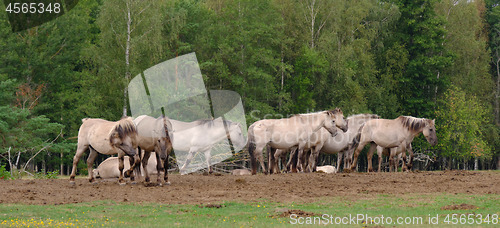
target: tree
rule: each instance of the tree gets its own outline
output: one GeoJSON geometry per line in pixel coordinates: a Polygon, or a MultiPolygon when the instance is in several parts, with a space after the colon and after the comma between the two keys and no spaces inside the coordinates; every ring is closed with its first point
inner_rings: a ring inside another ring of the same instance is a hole
{"type": "MultiPolygon", "coordinates": [[[[491,148],[484,139],[485,136],[483,130],[484,126],[488,123],[487,118],[488,112],[475,95],[471,95],[456,86],[451,86],[448,91],[444,94],[444,98],[439,103],[438,109],[436,112],[437,122],[437,131],[440,142],[441,155],[451,159],[454,158],[462,161],[466,161],[472,158],[491,158],[492,154],[491,148]]],[[[452,165],[449,162],[449,167],[452,165]]]]}
{"type": "Polygon", "coordinates": [[[163,1],[114,0],[112,1],[105,1],[101,7],[96,22],[101,32],[100,32],[97,44],[90,48],[85,59],[90,62],[90,65],[97,67],[95,82],[97,88],[93,92],[102,99],[101,105],[109,111],[105,116],[110,119],[115,119],[121,116],[127,115],[127,86],[132,76],[137,75],[146,69],[158,63],[165,58],[164,48],[161,37],[161,31],[162,27],[161,22],[160,12],[163,7],[163,1]],[[121,115],[117,115],[117,109],[121,109],[121,115]]]}
{"type": "Polygon", "coordinates": [[[441,75],[444,68],[451,63],[451,58],[442,45],[446,32],[443,26],[445,22],[443,18],[436,15],[435,8],[436,0],[394,0],[393,2],[398,6],[401,13],[398,23],[395,42],[401,44],[407,49],[409,59],[399,83],[398,93],[399,101],[404,109],[404,113],[416,116],[427,117],[433,117],[437,97],[445,87],[447,79],[441,75]]]}
{"type": "Polygon", "coordinates": [[[57,123],[51,123],[49,119],[43,115],[39,116],[32,115],[29,108],[20,108],[12,105],[16,100],[13,93],[16,89],[16,81],[11,79],[7,79],[5,75],[0,75],[0,109],[0,156],[9,163],[9,170],[17,169],[20,161],[26,163],[23,168],[23,171],[37,155],[51,147],[55,141],[61,134],[64,126],[57,123]],[[13,158],[17,155],[17,158],[13,158]]]}

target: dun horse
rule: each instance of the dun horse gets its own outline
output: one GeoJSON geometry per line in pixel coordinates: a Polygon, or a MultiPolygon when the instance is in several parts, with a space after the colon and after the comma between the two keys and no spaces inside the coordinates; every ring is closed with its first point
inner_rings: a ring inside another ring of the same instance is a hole
{"type": "MultiPolygon", "coordinates": [[[[346,154],[344,161],[344,167],[347,167],[347,165],[350,161],[351,156],[354,149],[351,145],[354,138],[358,133],[360,128],[364,125],[364,123],[372,119],[379,119],[380,117],[374,114],[359,114],[350,116],[346,119],[349,129],[345,132],[337,130],[338,134],[332,137],[326,130],[322,129],[317,133],[322,135],[319,137],[311,137],[312,139],[316,138],[320,138],[324,140],[324,142],[320,148],[310,155],[309,164],[314,164],[317,159],[319,155],[319,152],[327,154],[334,154],[338,153],[337,168],[337,172],[340,167],[343,155],[346,154]]],[[[292,148],[289,163],[288,161],[287,167],[292,167],[292,172],[296,172],[296,164],[293,163],[293,159],[296,152],[296,150],[292,148]]],[[[287,153],[287,151],[281,150],[277,150],[275,157],[276,164],[278,159],[278,158],[283,156],[283,153],[287,153]]],[[[301,163],[306,163],[306,161],[301,161],[301,163]]],[[[314,167],[311,167],[313,171],[314,171],[314,167]]],[[[299,155],[299,160],[301,159],[299,155]]]]}
{"type": "Polygon", "coordinates": [[[151,152],[155,151],[156,161],[156,165],[158,173],[157,178],[157,184],[162,185],[160,172],[164,170],[164,181],[166,184],[170,184],[168,180],[168,159],[169,155],[172,150],[172,144],[170,136],[170,132],[172,131],[172,126],[167,117],[154,118],[146,115],[142,115],[133,120],[138,132],[137,138],[137,142],[139,149],[145,152],[142,159],[142,164],[145,171],[145,182],[150,182],[150,178],[147,169],[148,162],[151,152]]]}
{"type": "MultiPolygon", "coordinates": [[[[409,116],[401,116],[393,120],[387,119],[377,119],[371,120],[365,123],[364,127],[360,130],[360,134],[357,136],[359,144],[355,149],[353,161],[348,171],[352,171],[356,166],[359,154],[366,144],[371,143],[369,154],[373,154],[374,151],[377,145],[386,148],[391,148],[391,154],[397,154],[396,151],[399,146],[401,151],[405,151],[407,147],[418,134],[423,133],[427,141],[432,145],[437,145],[437,139],[435,129],[435,120],[421,118],[417,118],[409,116]]],[[[372,171],[372,164],[368,162],[368,171],[372,171]]],[[[410,154],[409,169],[411,165],[413,154],[410,154]]],[[[403,152],[403,161],[406,161],[406,156],[403,152]]]]}
{"type": "Polygon", "coordinates": [[[257,161],[258,160],[264,173],[267,173],[264,165],[263,156],[263,150],[268,145],[274,149],[288,149],[297,146],[300,153],[308,142],[312,134],[324,127],[331,135],[335,135],[338,127],[347,132],[347,125],[342,112],[338,107],[332,111],[327,111],[305,114],[298,114],[289,118],[279,119],[268,119],[257,121],[249,127],[248,148],[251,160],[252,174],[256,174],[258,164],[257,161]]]}
{"type": "Polygon", "coordinates": [[[119,184],[125,184],[123,180],[124,158],[125,154],[131,157],[130,161],[131,167],[126,173],[126,176],[130,176],[131,181],[135,181],[133,172],[134,168],[139,167],[140,163],[140,158],[136,152],[137,146],[136,138],[137,134],[137,131],[131,117],[127,117],[115,122],[113,122],[101,119],[94,119],[86,118],[82,120],[82,124],[79,130],[78,137],[78,146],[73,161],[72,172],[70,176],[70,183],[75,184],[74,180],[76,175],[76,167],[81,157],[85,151],[90,150],[90,151],[87,161],[89,180],[91,183],[95,180],[93,176],[92,167],[95,159],[99,153],[109,155],[118,154],[119,162],[119,166],[117,167],[120,171],[119,184]]]}

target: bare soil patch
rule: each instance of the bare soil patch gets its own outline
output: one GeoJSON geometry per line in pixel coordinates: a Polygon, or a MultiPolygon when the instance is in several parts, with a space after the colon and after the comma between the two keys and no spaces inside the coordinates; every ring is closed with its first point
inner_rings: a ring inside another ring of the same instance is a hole
{"type": "Polygon", "coordinates": [[[450,205],[441,207],[441,210],[470,210],[478,208],[477,206],[463,203],[459,205],[450,205]]]}
{"type": "Polygon", "coordinates": [[[124,186],[119,186],[115,180],[101,180],[96,184],[89,183],[86,178],[78,178],[75,185],[70,185],[68,179],[43,180],[0,180],[0,203],[10,203],[48,205],[88,202],[99,200],[109,200],[117,202],[142,202],[176,204],[214,204],[226,201],[238,201],[243,202],[267,200],[274,202],[315,202],[325,197],[340,197],[353,200],[377,197],[381,194],[397,195],[446,193],[455,194],[500,194],[500,172],[492,171],[435,171],[431,172],[395,173],[342,173],[336,174],[314,173],[303,173],[268,175],[259,174],[252,176],[208,175],[197,174],[185,175],[172,174],[168,176],[172,185],[147,187],[141,183],[133,185],[128,183],[124,186]]]}

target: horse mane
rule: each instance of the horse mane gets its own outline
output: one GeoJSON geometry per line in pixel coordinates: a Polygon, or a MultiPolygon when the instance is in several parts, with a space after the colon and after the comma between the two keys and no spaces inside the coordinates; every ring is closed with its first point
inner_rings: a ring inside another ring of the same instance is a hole
{"type": "MultiPolygon", "coordinates": [[[[131,117],[123,117],[121,120],[120,119],[110,133],[110,135],[116,132],[117,133],[119,138],[122,139],[123,139],[127,136],[132,135],[137,135],[137,130],[133,121],[131,117]]],[[[112,139],[112,137],[110,137],[110,142],[112,139]]]]}
{"type": "Polygon", "coordinates": [[[330,114],[335,114],[341,112],[343,112],[338,108],[337,108],[333,110],[320,111],[311,113],[295,114],[294,114],[290,117],[298,117],[312,115],[325,113],[330,114]]]}
{"type": "Polygon", "coordinates": [[[338,113],[342,113],[341,109],[337,107],[338,108],[336,108],[333,110],[328,110],[327,112],[330,114],[334,115],[338,113]]]}
{"type": "Polygon", "coordinates": [[[426,119],[422,118],[418,118],[410,116],[399,116],[397,119],[401,122],[403,126],[412,131],[418,131],[425,127],[427,124],[427,123],[426,119]]]}
{"type": "Polygon", "coordinates": [[[359,119],[357,118],[362,119],[380,119],[380,116],[379,116],[375,114],[355,114],[357,115],[352,115],[346,118],[349,120],[350,119],[359,119]]]}

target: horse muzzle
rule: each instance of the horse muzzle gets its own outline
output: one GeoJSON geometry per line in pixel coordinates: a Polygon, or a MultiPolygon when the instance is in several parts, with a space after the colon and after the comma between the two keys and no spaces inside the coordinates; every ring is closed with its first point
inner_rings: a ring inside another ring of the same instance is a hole
{"type": "Polygon", "coordinates": [[[347,132],[348,128],[348,127],[346,124],[345,126],[340,129],[344,132],[347,132]]]}
{"type": "Polygon", "coordinates": [[[120,146],[119,149],[120,149],[127,155],[131,157],[134,157],[135,156],[137,152],[136,153],[136,149],[133,148],[128,146],[120,146]]]}

